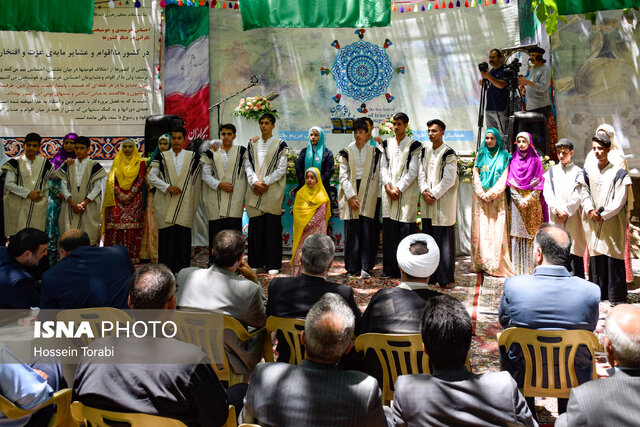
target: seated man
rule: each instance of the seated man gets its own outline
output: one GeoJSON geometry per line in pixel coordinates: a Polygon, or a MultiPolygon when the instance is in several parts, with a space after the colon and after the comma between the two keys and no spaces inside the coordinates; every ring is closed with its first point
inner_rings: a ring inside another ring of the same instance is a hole
{"type": "MultiPolygon", "coordinates": [[[[149,335],[139,338],[134,336],[117,338],[112,335],[94,340],[88,348],[93,349],[114,348],[114,364],[105,363],[105,357],[93,356],[83,358],[77,369],[73,388],[72,401],[79,401],[88,406],[110,411],[140,413],[174,418],[190,426],[221,426],[225,423],[228,413],[227,395],[201,348],[172,338],[154,338],[149,335]]],[[[156,321],[163,322],[168,320],[176,304],[176,280],[166,265],[146,264],[136,270],[131,280],[129,292],[129,302],[131,309],[152,310],[156,321]]]]}
{"type": "Polygon", "coordinates": [[[629,304],[621,304],[611,309],[606,319],[604,345],[608,361],[612,367],[609,371],[610,377],[592,381],[572,389],[568,404],[567,411],[558,418],[555,425],[560,427],[569,426],[603,426],[607,425],[626,426],[637,425],[640,417],[640,309],[629,304]]]}
{"type": "Polygon", "coordinates": [[[0,309],[26,309],[39,306],[40,297],[36,282],[27,269],[36,267],[47,253],[48,235],[44,232],[34,228],[26,228],[21,230],[15,235],[11,237],[7,247],[0,247],[0,296],[0,309]]]}
{"type": "Polygon", "coordinates": [[[110,307],[122,309],[128,308],[127,301],[129,282],[134,269],[125,247],[121,245],[108,247],[90,246],[90,239],[86,232],[76,229],[72,229],[62,234],[58,242],[61,261],[43,274],[40,304],[41,309],[69,309],[103,307],[110,307]]]}
{"type": "Polygon", "coordinates": [[[421,332],[424,351],[433,367],[432,375],[420,374],[398,376],[396,381],[393,408],[395,426],[440,426],[463,425],[517,425],[537,426],[523,397],[518,390],[515,381],[505,372],[491,372],[480,375],[469,372],[464,364],[470,347],[472,332],[472,321],[464,306],[456,299],[447,295],[440,295],[427,300],[421,323],[421,332]]]}
{"type": "Polygon", "coordinates": [[[282,363],[267,363],[258,365],[253,373],[245,399],[245,405],[240,415],[240,423],[256,423],[267,426],[331,426],[335,425],[372,427],[387,425],[381,401],[381,394],[376,380],[361,372],[337,370],[337,364],[342,355],[346,354],[352,345],[355,317],[343,298],[334,293],[326,293],[309,309],[301,339],[306,348],[305,359],[299,366],[282,363]]]}
{"type": "MultiPolygon", "coordinates": [[[[304,318],[312,306],[326,293],[330,292],[339,294],[347,301],[353,312],[356,320],[355,331],[359,331],[359,325],[362,314],[355,301],[353,288],[348,286],[325,281],[326,276],[333,261],[335,247],[331,238],[325,235],[315,234],[306,239],[302,247],[302,273],[297,277],[273,279],[269,285],[268,292],[269,296],[266,307],[267,316],[275,316],[293,318],[304,318]]],[[[280,360],[289,360],[290,350],[282,334],[277,334],[278,343],[276,348],[280,360]]]]}
{"type": "MultiPolygon", "coordinates": [[[[598,320],[600,291],[598,286],[581,278],[572,276],[567,269],[570,262],[571,239],[566,230],[557,225],[546,223],[541,226],[534,239],[534,255],[537,266],[532,275],[524,275],[508,278],[505,282],[499,309],[499,321],[504,328],[519,327],[534,329],[581,329],[594,331],[598,320]]],[[[500,355],[503,369],[510,373],[521,387],[524,380],[524,358],[519,345],[514,345],[509,349],[500,348],[500,355]]],[[[592,364],[590,353],[585,347],[577,352],[575,366],[579,384],[591,380],[592,364]]],[[[559,413],[565,412],[566,399],[558,399],[559,413]]],[[[526,398],[533,413],[534,407],[534,398],[526,398]]]]}
{"type": "MultiPolygon", "coordinates": [[[[255,274],[244,259],[245,238],[240,231],[230,229],[219,231],[212,241],[212,257],[213,265],[207,269],[192,267],[185,268],[178,273],[177,279],[179,287],[177,304],[180,309],[195,309],[219,312],[236,318],[246,326],[258,328],[264,326],[266,321],[265,308],[266,298],[255,274]],[[240,273],[242,277],[235,273],[240,273]]],[[[232,332],[230,337],[225,334],[225,345],[229,362],[234,372],[240,374],[249,374],[262,357],[259,336],[248,342],[239,342],[232,332]]]]}

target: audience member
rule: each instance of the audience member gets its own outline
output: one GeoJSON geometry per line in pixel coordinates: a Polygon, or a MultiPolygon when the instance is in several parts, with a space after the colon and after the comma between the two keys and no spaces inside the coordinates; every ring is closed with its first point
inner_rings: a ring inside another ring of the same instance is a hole
{"type": "Polygon", "coordinates": [[[2,297],[0,301],[0,309],[26,309],[39,306],[40,300],[39,289],[34,278],[27,270],[36,267],[47,253],[48,235],[44,232],[34,228],[25,228],[10,238],[8,247],[0,247],[0,293],[2,297]]]}
{"type": "Polygon", "coordinates": [[[251,378],[245,401],[245,405],[240,417],[240,422],[273,426],[298,425],[331,426],[335,425],[356,426],[387,426],[381,400],[381,394],[376,380],[361,372],[337,370],[337,362],[351,349],[355,323],[353,311],[338,294],[327,293],[309,309],[301,339],[306,348],[305,358],[299,366],[282,363],[267,363],[258,365],[251,378]]]}
{"type": "Polygon", "coordinates": [[[640,309],[629,304],[623,304],[613,308],[608,314],[605,325],[604,345],[607,358],[612,367],[609,371],[610,377],[593,381],[572,389],[566,413],[560,415],[555,424],[559,427],[570,426],[630,426],[638,424],[640,403],[640,309]]]}
{"type": "Polygon", "coordinates": [[[125,247],[121,245],[106,247],[90,246],[90,239],[86,232],[76,229],[72,229],[62,234],[59,240],[59,249],[60,261],[50,269],[43,274],[40,304],[40,309],[70,309],[100,307],[112,307],[122,309],[127,308],[128,286],[134,268],[125,247]]]}
{"type": "MultiPolygon", "coordinates": [[[[90,345],[90,349],[114,347],[118,363],[105,363],[105,357],[91,356],[84,357],[77,368],[73,389],[72,400],[76,400],[88,406],[110,411],[141,413],[177,419],[189,426],[223,426],[228,414],[228,403],[226,393],[212,368],[209,360],[200,347],[170,338],[154,338],[149,335],[139,338],[133,336],[117,338],[112,335],[94,340],[90,345]],[[166,363],[173,359],[176,363],[166,363]]],[[[160,322],[167,321],[176,304],[176,281],[170,270],[165,265],[147,264],[136,270],[131,281],[129,291],[129,304],[132,309],[152,310],[160,322]]]]}
{"type": "MultiPolygon", "coordinates": [[[[326,281],[326,277],[333,261],[335,246],[330,237],[320,234],[308,236],[302,247],[302,273],[297,277],[273,279],[269,285],[268,292],[269,296],[266,307],[266,316],[273,316],[299,318],[304,318],[315,303],[326,293],[336,293],[344,298],[353,312],[356,324],[355,330],[359,332],[361,313],[355,301],[353,288],[349,286],[326,281]]],[[[280,360],[289,360],[290,350],[283,336],[277,333],[277,350],[280,360]]]]}
{"type": "MultiPolygon", "coordinates": [[[[212,241],[212,253],[213,265],[207,269],[192,267],[181,270],[177,277],[179,288],[177,299],[177,304],[180,309],[195,309],[219,312],[236,318],[245,325],[258,328],[264,326],[266,321],[265,308],[266,298],[255,274],[244,259],[245,238],[239,230],[221,230],[212,241]]],[[[238,340],[234,333],[225,336],[225,347],[230,347],[227,353],[230,365],[235,373],[242,374],[250,373],[261,358],[260,337],[244,342],[238,340]]]]}
{"type": "MultiPolygon", "coordinates": [[[[571,275],[567,269],[570,258],[571,239],[566,230],[556,225],[544,223],[534,237],[534,259],[537,266],[532,275],[515,276],[506,280],[499,308],[499,321],[503,327],[520,327],[534,329],[582,329],[591,331],[595,329],[598,320],[600,292],[598,286],[583,279],[571,275]]],[[[500,354],[503,370],[510,372],[520,387],[524,383],[524,358],[520,345],[514,345],[509,349],[500,348],[500,354]]],[[[591,380],[592,364],[590,353],[586,348],[579,348],[576,358],[575,366],[579,383],[591,380]]],[[[559,410],[563,412],[567,400],[562,398],[559,402],[559,410]]],[[[527,398],[530,408],[534,411],[534,398],[527,398]]]]}
{"type": "Polygon", "coordinates": [[[395,426],[440,426],[463,425],[516,425],[538,426],[523,397],[518,390],[515,381],[505,372],[491,372],[480,375],[469,372],[465,366],[472,335],[472,320],[464,306],[456,299],[447,295],[440,295],[427,300],[421,323],[421,331],[424,352],[429,356],[429,361],[433,368],[432,375],[423,374],[403,375],[396,379],[393,408],[395,426]]]}

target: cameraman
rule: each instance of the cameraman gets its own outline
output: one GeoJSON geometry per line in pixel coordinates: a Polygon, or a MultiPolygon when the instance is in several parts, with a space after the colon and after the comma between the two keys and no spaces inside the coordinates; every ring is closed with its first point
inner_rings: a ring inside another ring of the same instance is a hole
{"type": "MultiPolygon", "coordinates": [[[[507,84],[503,77],[504,68],[502,52],[498,49],[491,49],[489,56],[489,64],[492,68],[489,70],[479,72],[483,78],[489,82],[486,99],[485,116],[485,124],[487,128],[492,127],[499,129],[503,136],[506,132],[508,123],[507,109],[509,98],[509,92],[506,86],[507,84]]],[[[484,82],[480,79],[480,86],[484,82]]]]}
{"type": "Polygon", "coordinates": [[[524,77],[519,77],[518,82],[522,93],[523,88],[526,92],[526,111],[542,113],[547,121],[551,113],[551,103],[548,91],[550,85],[551,75],[551,70],[543,64],[547,63],[543,56],[545,50],[539,47],[529,48],[529,54],[532,65],[528,79],[524,77]]]}

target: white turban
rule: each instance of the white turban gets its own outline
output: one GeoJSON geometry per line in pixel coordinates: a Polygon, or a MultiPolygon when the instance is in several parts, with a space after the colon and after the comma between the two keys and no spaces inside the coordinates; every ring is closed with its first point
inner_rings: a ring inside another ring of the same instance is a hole
{"type": "Polygon", "coordinates": [[[421,233],[416,233],[406,237],[399,243],[396,254],[398,264],[401,270],[411,276],[419,278],[425,278],[429,277],[434,273],[438,266],[440,257],[439,248],[432,236],[421,233]],[[410,250],[412,243],[421,242],[426,244],[428,252],[421,255],[413,255],[410,250]]]}

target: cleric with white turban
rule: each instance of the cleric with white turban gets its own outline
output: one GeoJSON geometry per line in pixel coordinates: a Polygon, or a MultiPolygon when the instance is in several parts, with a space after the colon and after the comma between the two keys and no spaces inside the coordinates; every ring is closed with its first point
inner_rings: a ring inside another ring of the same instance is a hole
{"type": "Polygon", "coordinates": [[[396,254],[399,267],[406,275],[415,278],[428,278],[434,273],[438,266],[440,258],[439,248],[432,236],[421,233],[416,233],[406,237],[399,243],[396,254]],[[412,246],[417,243],[421,243],[426,246],[428,252],[416,255],[412,253],[412,246]]]}

